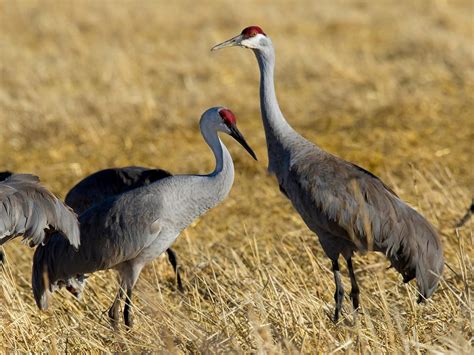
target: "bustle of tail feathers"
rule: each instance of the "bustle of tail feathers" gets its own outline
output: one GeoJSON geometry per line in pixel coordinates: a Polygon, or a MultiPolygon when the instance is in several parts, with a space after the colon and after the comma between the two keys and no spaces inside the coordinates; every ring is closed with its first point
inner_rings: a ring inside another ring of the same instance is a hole
{"type": "Polygon", "coordinates": [[[414,213],[410,215],[408,230],[411,230],[400,245],[399,249],[393,252],[388,256],[395,269],[402,274],[405,283],[416,277],[417,286],[419,293],[418,303],[430,297],[437,288],[444,266],[443,249],[439,238],[436,232],[429,222],[417,212],[413,210],[414,213]]]}
{"type": "Polygon", "coordinates": [[[429,228],[426,232],[431,234],[425,242],[425,245],[420,245],[419,252],[419,258],[416,269],[416,280],[418,289],[420,293],[420,297],[418,299],[418,303],[422,302],[425,299],[430,298],[437,288],[440,279],[443,271],[444,265],[443,251],[441,243],[438,236],[431,225],[425,222],[429,228]]]}

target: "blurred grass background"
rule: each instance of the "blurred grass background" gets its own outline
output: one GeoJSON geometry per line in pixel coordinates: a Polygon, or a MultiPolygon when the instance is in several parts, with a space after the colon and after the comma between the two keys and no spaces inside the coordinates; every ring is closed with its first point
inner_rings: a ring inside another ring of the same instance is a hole
{"type": "Polygon", "coordinates": [[[36,311],[30,288],[31,250],[17,242],[6,245],[7,265],[0,272],[0,351],[151,351],[155,350],[204,352],[241,351],[281,352],[344,351],[354,352],[433,351],[469,352],[472,339],[472,273],[473,245],[472,222],[456,232],[453,225],[469,205],[473,192],[474,84],[473,1],[318,0],[286,1],[68,1],[0,0],[0,169],[38,174],[46,186],[62,197],[81,178],[99,169],[115,166],[138,165],[163,168],[175,173],[203,173],[211,171],[214,161],[198,130],[198,119],[205,108],[224,104],[236,113],[239,126],[260,159],[254,163],[236,143],[224,137],[236,163],[236,180],[229,198],[182,234],[175,245],[185,276],[187,291],[183,296],[174,290],[172,270],[162,258],[146,268],[137,285],[134,330],[113,332],[104,312],[109,306],[117,286],[113,272],[102,272],[92,276],[83,301],[78,302],[63,291],[55,295],[49,312],[36,311]],[[447,265],[441,287],[427,306],[416,306],[414,285],[404,285],[381,255],[358,256],[355,262],[362,291],[360,316],[354,319],[348,298],[345,302],[345,319],[336,326],[331,320],[334,287],[329,265],[317,241],[278,190],[276,182],[266,174],[266,149],[259,109],[257,64],[250,50],[232,49],[210,54],[211,46],[240,32],[243,27],[258,23],[272,39],[277,53],[276,85],[281,108],[294,128],[325,149],[376,173],[436,226],[444,242],[447,265]]]}

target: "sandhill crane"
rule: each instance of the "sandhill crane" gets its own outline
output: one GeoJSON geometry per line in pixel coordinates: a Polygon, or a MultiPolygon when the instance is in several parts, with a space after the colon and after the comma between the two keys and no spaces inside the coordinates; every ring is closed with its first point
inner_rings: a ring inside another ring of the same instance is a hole
{"type": "Polygon", "coordinates": [[[39,183],[39,178],[33,175],[25,174],[13,174],[5,180],[0,182],[0,246],[9,240],[19,236],[23,236],[23,240],[28,243],[32,247],[46,243],[53,231],[57,231],[67,239],[63,239],[74,249],[79,247],[80,241],[77,217],[74,212],[39,183]]]}
{"type": "Polygon", "coordinates": [[[51,286],[73,275],[91,273],[99,270],[114,269],[118,271],[120,287],[116,297],[109,311],[109,315],[115,325],[119,317],[120,300],[126,290],[124,313],[124,321],[127,326],[132,326],[131,307],[132,290],[143,267],[169,248],[183,229],[190,225],[192,221],[225,199],[233,185],[234,171],[232,159],[229,152],[218,136],[218,132],[226,133],[235,139],[256,159],[255,155],[244,139],[236,126],[236,118],[230,110],[222,107],[214,107],[203,113],[200,122],[201,133],[214,154],[216,162],[215,170],[207,175],[177,175],[165,178],[149,185],[114,196],[97,205],[92,206],[79,217],[81,234],[81,246],[77,253],[57,236],[53,236],[51,242],[35,251],[32,280],[34,296],[38,306],[44,310],[47,306],[47,294],[45,278],[51,286]]]}
{"type": "MultiPolygon", "coordinates": [[[[67,194],[65,200],[66,204],[72,208],[79,215],[92,206],[102,202],[109,197],[123,193],[139,187],[145,186],[171,175],[168,171],[160,169],[152,169],[134,166],[129,167],[115,168],[111,168],[98,171],[86,177],[75,185],[67,194]]],[[[177,262],[176,253],[170,248],[167,250],[168,258],[176,274],[176,279],[179,291],[183,292],[184,290],[177,262]]],[[[67,280],[65,285],[69,285],[68,290],[80,298],[80,293],[72,285],[72,280],[67,280]]],[[[85,279],[84,275],[74,276],[81,285],[85,279]]]]}
{"type": "Polygon", "coordinates": [[[419,302],[431,296],[437,286],[443,267],[442,245],[433,227],[417,212],[405,203],[375,175],[356,165],[341,159],[323,150],[300,135],[288,124],[279,107],[274,86],[274,77],[275,55],[271,40],[259,26],[246,27],[239,35],[211,48],[215,50],[231,46],[237,46],[252,49],[256,56],[260,71],[260,98],[261,112],[267,143],[269,162],[268,172],[276,175],[281,190],[290,200],[309,228],[317,234],[321,245],[327,256],[331,259],[336,287],[335,298],[336,304],[334,320],[338,321],[344,293],[340,277],[338,259],[341,254],[347,262],[352,288],[350,295],[355,309],[359,307],[359,290],[353,268],[351,257],[355,251],[375,250],[385,253],[393,265],[403,276],[404,283],[416,277],[419,294],[419,302]]]}

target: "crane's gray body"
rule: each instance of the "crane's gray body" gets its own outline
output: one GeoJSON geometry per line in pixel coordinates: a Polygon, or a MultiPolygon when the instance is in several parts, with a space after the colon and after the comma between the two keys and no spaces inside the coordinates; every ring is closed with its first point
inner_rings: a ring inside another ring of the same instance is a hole
{"type": "Polygon", "coordinates": [[[183,229],[199,216],[215,205],[227,195],[233,180],[233,173],[229,171],[225,180],[220,176],[210,181],[208,177],[179,175],[164,179],[146,186],[109,198],[105,201],[86,210],[79,218],[81,237],[81,246],[77,252],[55,234],[49,244],[37,249],[37,254],[49,259],[51,267],[49,271],[50,282],[76,275],[90,273],[111,268],[120,269],[124,267],[130,267],[138,272],[146,264],[168,249],[183,229]],[[221,185],[214,190],[211,185],[221,185]],[[220,194],[211,194],[212,190],[220,194]]]}
{"type": "MultiPolygon", "coordinates": [[[[160,169],[153,169],[135,166],[103,169],[86,177],[75,185],[67,194],[65,200],[66,204],[72,208],[79,215],[94,205],[102,202],[106,199],[140,187],[146,186],[152,183],[173,175],[167,171],[160,169]]],[[[176,274],[176,278],[178,289],[182,292],[184,291],[178,266],[176,253],[170,248],[167,250],[168,258],[176,274]]],[[[68,289],[80,299],[84,285],[85,278],[80,274],[76,279],[80,279],[84,281],[76,283],[74,280],[64,280],[63,286],[69,285],[68,289]],[[80,287],[72,287],[75,283],[80,287]]]]}
{"type": "Polygon", "coordinates": [[[77,248],[80,244],[79,231],[77,217],[74,212],[39,183],[39,178],[33,175],[23,174],[13,174],[0,183],[0,246],[9,240],[21,235],[24,241],[28,241],[30,246],[35,246],[46,242],[52,230],[59,231],[66,239],[62,238],[67,244],[71,243],[73,248],[77,248]]]}
{"type": "Polygon", "coordinates": [[[275,55],[271,39],[266,36],[260,28],[253,26],[246,29],[239,35],[214,47],[212,50],[238,45],[252,49],[257,59],[260,70],[260,100],[261,114],[265,131],[269,162],[268,171],[277,177],[280,189],[288,198],[310,229],[316,233],[325,252],[332,261],[336,287],[336,306],[335,319],[337,321],[342,302],[343,290],[339,274],[338,256],[342,255],[347,261],[351,279],[353,304],[357,309],[359,291],[353,270],[351,258],[354,251],[362,251],[373,250],[383,252],[390,260],[392,264],[403,276],[405,283],[416,277],[421,299],[430,297],[436,288],[443,268],[442,245],[433,227],[416,211],[405,203],[377,177],[364,169],[324,151],[300,135],[288,124],[279,107],[275,91],[274,80],[275,55]]]}
{"type": "Polygon", "coordinates": [[[288,164],[281,169],[277,175],[280,186],[310,229],[315,231],[326,254],[332,260],[337,260],[340,254],[346,259],[350,258],[355,251],[375,250],[384,253],[391,261],[393,265],[407,280],[416,276],[421,294],[426,298],[432,294],[437,284],[443,263],[441,244],[432,226],[416,211],[406,204],[378,178],[361,168],[322,151],[308,142],[300,145],[303,149],[288,152],[288,164]]]}
{"type": "MultiPolygon", "coordinates": [[[[223,200],[230,191],[234,178],[234,168],[230,154],[217,135],[216,108],[206,111],[201,120],[201,131],[204,138],[211,148],[216,158],[216,167],[213,173],[206,175],[176,175],[165,178],[146,186],[134,189],[119,195],[113,196],[89,208],[79,217],[81,236],[81,246],[77,252],[57,236],[53,236],[50,243],[37,249],[35,253],[32,279],[34,296],[38,306],[42,309],[47,308],[47,286],[43,273],[47,271],[47,280],[51,286],[58,280],[64,280],[82,274],[113,268],[119,272],[121,289],[126,289],[128,299],[143,267],[170,247],[182,230],[192,223],[192,221],[223,200]]],[[[122,294],[120,290],[109,314],[114,319],[118,311],[116,305],[122,294]]],[[[128,312],[126,307],[124,314],[127,324],[128,312]]]]}

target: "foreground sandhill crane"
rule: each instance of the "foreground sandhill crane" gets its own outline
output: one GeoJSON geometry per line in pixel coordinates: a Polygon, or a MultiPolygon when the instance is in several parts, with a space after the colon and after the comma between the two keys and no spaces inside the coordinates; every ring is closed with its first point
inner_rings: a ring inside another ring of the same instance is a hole
{"type": "Polygon", "coordinates": [[[300,135],[288,124],[279,107],[274,86],[275,53],[270,39],[258,25],[245,28],[239,35],[211,48],[215,50],[231,46],[237,46],[252,49],[256,56],[260,70],[260,98],[261,112],[267,143],[269,162],[268,172],[276,175],[281,190],[290,200],[309,228],[317,234],[322,247],[326,254],[331,260],[336,286],[335,298],[336,304],[334,320],[338,320],[344,293],[340,277],[338,259],[341,254],[347,262],[352,288],[350,295],[355,309],[359,307],[359,290],[353,268],[351,257],[355,251],[375,250],[385,254],[406,282],[416,277],[417,284],[420,295],[418,301],[430,297],[436,288],[443,268],[442,246],[436,232],[426,219],[405,203],[375,175],[356,165],[341,159],[323,150],[300,135]]]}
{"type": "MultiPolygon", "coordinates": [[[[98,171],[86,177],[76,184],[66,195],[65,202],[69,206],[79,215],[94,205],[102,202],[108,198],[137,188],[145,186],[164,178],[172,176],[168,171],[160,169],[153,169],[142,167],[131,166],[119,168],[111,168],[98,171]]],[[[175,272],[179,292],[184,291],[177,261],[176,253],[171,248],[167,249],[168,258],[175,272]]],[[[81,295],[80,291],[74,287],[74,284],[82,284],[84,281],[84,275],[77,275],[75,280],[66,280],[65,285],[69,291],[79,297],[81,295]]]]}
{"type": "Polygon", "coordinates": [[[34,295],[38,306],[42,309],[47,308],[47,283],[54,286],[58,281],[67,279],[73,275],[91,273],[99,270],[114,269],[118,271],[120,287],[116,297],[109,311],[109,315],[115,324],[118,320],[120,303],[124,289],[126,293],[124,312],[124,321],[127,326],[132,326],[131,307],[132,291],[143,267],[169,248],[183,229],[190,225],[195,219],[225,199],[231,189],[234,178],[234,166],[229,152],[218,136],[218,132],[226,133],[236,139],[255,159],[255,155],[236,127],[236,118],[230,110],[222,107],[214,107],[206,111],[201,117],[200,128],[204,139],[214,154],[216,162],[215,170],[207,175],[176,175],[110,198],[86,211],[79,217],[81,233],[81,246],[77,252],[57,236],[53,236],[47,245],[37,248],[34,258],[32,281],[34,295]]]}
{"type": "Polygon", "coordinates": [[[0,246],[9,240],[19,236],[32,247],[46,243],[53,232],[56,231],[65,238],[61,238],[73,249],[78,248],[80,243],[79,231],[77,218],[74,212],[39,183],[39,178],[33,175],[25,174],[12,174],[5,180],[0,182],[0,246]]]}

